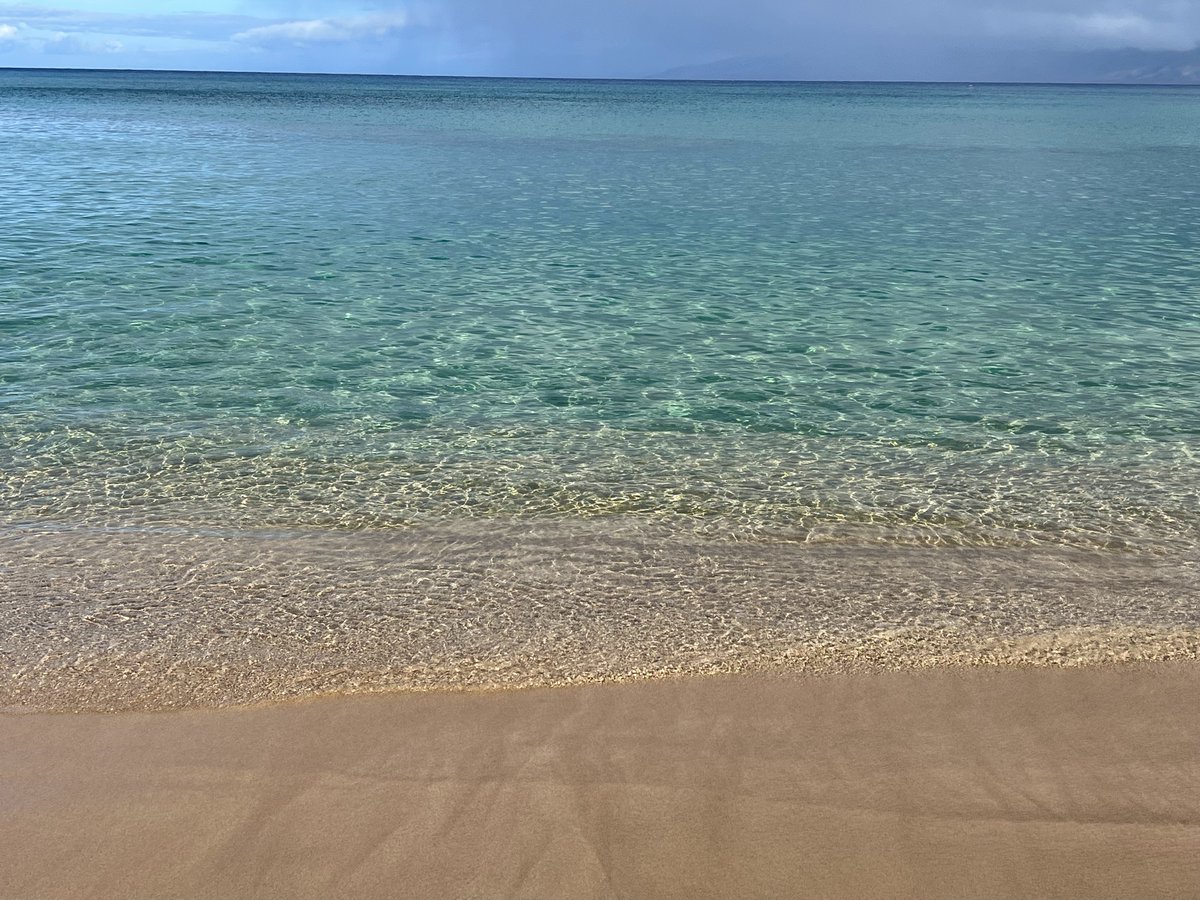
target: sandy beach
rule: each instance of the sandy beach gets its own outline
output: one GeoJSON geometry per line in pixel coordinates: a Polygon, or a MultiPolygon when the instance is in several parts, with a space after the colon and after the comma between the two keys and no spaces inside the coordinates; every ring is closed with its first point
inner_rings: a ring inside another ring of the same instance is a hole
{"type": "Polygon", "coordinates": [[[0,895],[13,898],[156,897],[1187,897],[1200,881],[1200,717],[1196,713],[1200,665],[1177,663],[1073,669],[968,669],[784,678],[728,677],[511,691],[337,696],[272,706],[154,713],[4,715],[0,720],[0,895]]]}
{"type": "Polygon", "coordinates": [[[566,3],[344,3],[303,12],[251,1],[151,14],[130,0],[89,0],[86,13],[33,9],[0,33],[0,787],[0,900],[303,898],[1172,898],[1200,899],[1200,267],[1196,265],[1200,115],[1200,18],[1143,0],[1121,16],[1032,15],[1014,0],[933,16],[913,0],[843,14],[829,4],[634,1],[625,12],[566,3]],[[781,54],[796,55],[803,81],[757,81],[781,54]],[[728,54],[746,79],[691,77],[728,54]],[[1025,83],[1044,52],[1065,84],[1025,83]]]}

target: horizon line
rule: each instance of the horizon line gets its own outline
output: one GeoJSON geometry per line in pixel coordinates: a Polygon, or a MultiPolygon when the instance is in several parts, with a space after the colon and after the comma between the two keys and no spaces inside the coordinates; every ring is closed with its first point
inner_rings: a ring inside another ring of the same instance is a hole
{"type": "Polygon", "coordinates": [[[1152,87],[1193,88],[1200,87],[1200,82],[1064,81],[925,80],[897,79],[703,78],[692,78],[664,75],[632,76],[481,75],[398,73],[245,70],[233,69],[172,69],[101,67],[42,66],[0,66],[0,72],[18,71],[27,72],[56,72],[199,75],[231,75],[372,78],[518,81],[564,81],[587,82],[731,84],[811,84],[1019,86],[1074,87],[1152,87]]]}

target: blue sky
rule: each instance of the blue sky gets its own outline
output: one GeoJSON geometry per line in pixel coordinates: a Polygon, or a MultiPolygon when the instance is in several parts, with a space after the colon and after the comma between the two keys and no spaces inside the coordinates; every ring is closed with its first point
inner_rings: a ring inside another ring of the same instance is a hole
{"type": "Polygon", "coordinates": [[[651,76],[677,67],[718,66],[737,60],[767,60],[815,78],[971,78],[969,61],[985,59],[1003,73],[1005,60],[1030,53],[1132,48],[1148,51],[1186,51],[1200,42],[1200,0],[781,0],[409,0],[403,3],[348,0],[33,0],[8,5],[0,0],[0,66],[41,66],[488,75],[651,76]]]}

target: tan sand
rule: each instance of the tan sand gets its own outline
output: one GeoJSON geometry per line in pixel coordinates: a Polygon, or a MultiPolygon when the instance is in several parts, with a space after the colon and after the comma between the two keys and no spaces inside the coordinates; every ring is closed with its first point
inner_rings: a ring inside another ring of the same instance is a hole
{"type": "Polygon", "coordinates": [[[330,698],[273,707],[158,713],[2,716],[0,724],[0,893],[10,898],[381,897],[1196,897],[1200,890],[1200,665],[1164,664],[1073,670],[955,670],[781,679],[735,677],[472,694],[402,694],[330,698]]]}

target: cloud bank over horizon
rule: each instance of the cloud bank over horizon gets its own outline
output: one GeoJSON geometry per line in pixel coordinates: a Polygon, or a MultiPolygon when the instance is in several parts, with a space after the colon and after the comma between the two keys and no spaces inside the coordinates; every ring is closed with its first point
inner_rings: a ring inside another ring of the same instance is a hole
{"type": "Polygon", "coordinates": [[[651,77],[665,73],[699,77],[794,77],[824,79],[878,79],[983,80],[984,76],[1022,80],[1033,60],[1063,59],[1088,53],[1140,51],[1142,60],[1160,55],[1186,76],[1200,44],[1200,3],[1193,0],[682,0],[610,0],[588,3],[565,0],[234,0],[29,0],[19,4],[0,4],[0,66],[32,66],[593,77],[651,77]]]}

